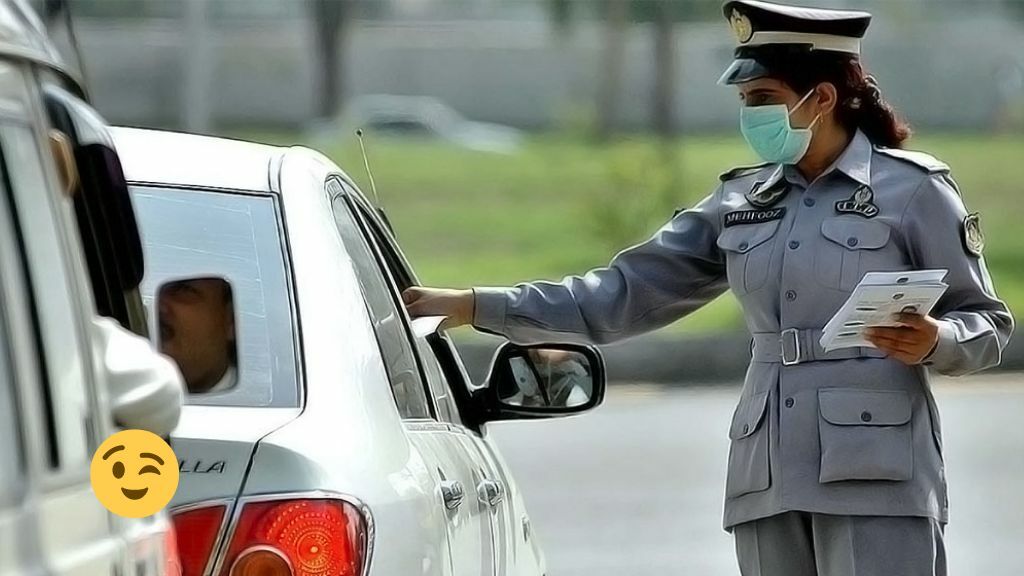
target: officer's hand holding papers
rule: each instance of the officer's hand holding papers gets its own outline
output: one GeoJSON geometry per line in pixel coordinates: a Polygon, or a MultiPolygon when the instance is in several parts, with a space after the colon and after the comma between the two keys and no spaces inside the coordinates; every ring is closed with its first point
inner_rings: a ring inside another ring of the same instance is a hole
{"type": "Polygon", "coordinates": [[[903,311],[926,316],[949,286],[942,281],[948,270],[942,269],[896,272],[870,272],[865,275],[841,308],[825,325],[820,342],[825,351],[848,347],[876,347],[864,336],[864,329],[873,326],[896,326],[900,324],[893,316],[903,311]]]}

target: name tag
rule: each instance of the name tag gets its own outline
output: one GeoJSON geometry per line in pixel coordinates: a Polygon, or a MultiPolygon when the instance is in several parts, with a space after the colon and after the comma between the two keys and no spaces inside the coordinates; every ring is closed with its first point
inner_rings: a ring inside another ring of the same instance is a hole
{"type": "Polygon", "coordinates": [[[778,207],[778,208],[758,210],[746,210],[729,212],[725,214],[725,219],[724,226],[729,227],[735,225],[764,223],[769,221],[781,219],[784,215],[786,211],[786,207],[778,207]]]}

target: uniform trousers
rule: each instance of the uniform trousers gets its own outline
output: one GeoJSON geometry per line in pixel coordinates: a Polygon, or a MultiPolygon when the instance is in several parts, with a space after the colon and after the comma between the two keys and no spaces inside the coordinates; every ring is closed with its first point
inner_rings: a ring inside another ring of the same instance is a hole
{"type": "Polygon", "coordinates": [[[927,517],[887,516],[850,516],[792,511],[739,524],[733,528],[737,557],[742,576],[947,576],[944,543],[944,524],[927,517]]]}

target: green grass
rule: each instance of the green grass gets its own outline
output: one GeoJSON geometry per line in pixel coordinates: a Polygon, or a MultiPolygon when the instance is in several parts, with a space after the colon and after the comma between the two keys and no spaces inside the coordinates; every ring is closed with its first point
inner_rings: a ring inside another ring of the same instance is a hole
{"type": "MultiPolygon", "coordinates": [[[[738,136],[688,136],[664,147],[651,137],[625,138],[606,145],[595,145],[567,136],[535,136],[514,156],[479,153],[421,141],[369,140],[367,145],[380,199],[405,250],[424,283],[437,286],[508,285],[522,280],[557,279],[605,264],[618,250],[645,239],[672,216],[674,207],[689,206],[714,189],[719,173],[735,165],[750,162],[752,156],[738,136]]],[[[928,150],[951,165],[969,210],[980,211],[987,242],[986,259],[1001,297],[1014,309],[1024,309],[1024,216],[1022,190],[1015,170],[1024,162],[1024,137],[973,135],[926,135],[914,139],[909,148],[928,150]]],[[[692,331],[741,328],[743,318],[733,297],[729,293],[668,329],[692,331]]],[[[344,167],[367,194],[371,193],[355,141],[311,143],[344,167]]],[[[241,136],[274,143],[303,143],[299,136],[249,133],[241,136]]]]}

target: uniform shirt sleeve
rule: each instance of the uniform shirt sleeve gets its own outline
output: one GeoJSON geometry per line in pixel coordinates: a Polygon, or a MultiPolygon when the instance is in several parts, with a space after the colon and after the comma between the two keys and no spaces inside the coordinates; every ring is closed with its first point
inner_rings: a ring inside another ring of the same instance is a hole
{"type": "Polygon", "coordinates": [[[726,290],[724,257],[717,246],[721,187],[694,206],[680,212],[646,241],[619,252],[607,266],[590,270],[583,275],[566,276],[560,282],[538,281],[521,283],[509,288],[474,287],[475,305],[473,324],[480,330],[504,336],[517,343],[526,344],[553,341],[602,344],[623,339],[664,326],[702,306],[726,290]]]}
{"type": "Polygon", "coordinates": [[[124,429],[144,429],[163,437],[168,437],[178,423],[184,397],[185,384],[175,361],[154,350],[151,343],[146,339],[123,328],[113,319],[95,316],[92,321],[92,341],[97,359],[105,377],[110,404],[116,424],[124,429]]]}
{"type": "Polygon", "coordinates": [[[949,287],[931,314],[940,321],[938,341],[923,363],[931,366],[940,373],[954,376],[972,373],[998,364],[1014,326],[1014,321],[1006,305],[997,297],[984,259],[966,252],[963,239],[963,221],[968,214],[955,184],[946,173],[928,175],[911,199],[903,216],[903,228],[913,263],[919,268],[928,269],[939,268],[949,270],[945,280],[949,287]]]}

